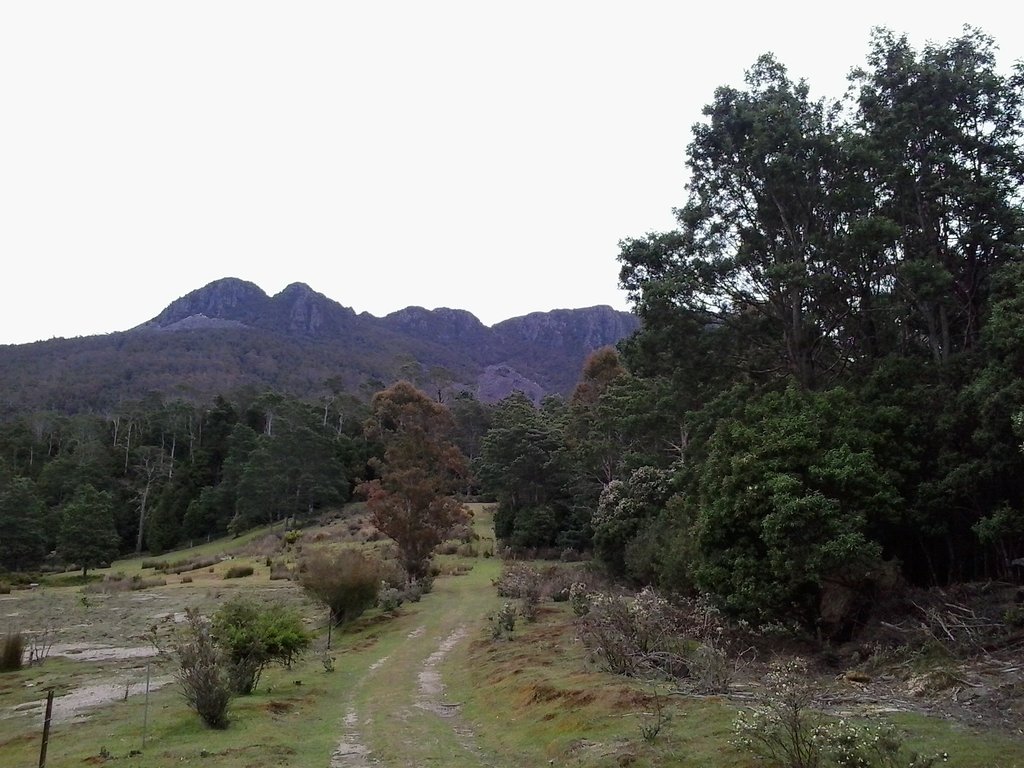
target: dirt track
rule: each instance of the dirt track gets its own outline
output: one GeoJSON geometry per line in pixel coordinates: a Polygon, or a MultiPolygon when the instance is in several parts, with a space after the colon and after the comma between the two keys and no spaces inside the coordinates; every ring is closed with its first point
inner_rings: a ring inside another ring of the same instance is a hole
{"type": "Polygon", "coordinates": [[[339,717],[339,741],[330,759],[329,768],[366,768],[373,766],[445,765],[450,766],[491,766],[497,763],[478,745],[472,725],[462,717],[460,702],[448,698],[444,680],[444,666],[471,635],[485,610],[473,591],[478,578],[462,576],[438,581],[435,593],[428,598],[431,610],[417,611],[417,624],[412,628],[384,639],[367,655],[363,673],[355,674],[348,698],[339,717]]]}

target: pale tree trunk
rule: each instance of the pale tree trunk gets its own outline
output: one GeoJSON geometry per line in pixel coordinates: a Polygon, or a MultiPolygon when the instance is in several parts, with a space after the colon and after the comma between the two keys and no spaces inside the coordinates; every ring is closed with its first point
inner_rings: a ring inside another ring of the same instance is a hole
{"type": "Polygon", "coordinates": [[[152,487],[158,476],[162,474],[164,454],[163,449],[148,450],[142,455],[140,467],[144,480],[144,485],[138,495],[139,503],[139,518],[135,553],[140,554],[142,550],[148,514],[148,500],[152,487]]]}

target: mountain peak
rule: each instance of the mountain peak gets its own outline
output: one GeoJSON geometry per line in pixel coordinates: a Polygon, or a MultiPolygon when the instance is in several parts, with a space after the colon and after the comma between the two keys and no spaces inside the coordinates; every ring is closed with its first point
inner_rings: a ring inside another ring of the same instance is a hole
{"type": "Polygon", "coordinates": [[[315,291],[307,284],[303,282],[293,282],[286,286],[277,296],[287,297],[300,296],[323,296],[315,291]]]}
{"type": "Polygon", "coordinates": [[[172,302],[157,316],[140,327],[163,329],[171,327],[189,327],[182,322],[198,316],[213,321],[226,321],[248,325],[258,318],[269,299],[266,293],[256,284],[233,277],[226,277],[212,282],[172,302]]]}

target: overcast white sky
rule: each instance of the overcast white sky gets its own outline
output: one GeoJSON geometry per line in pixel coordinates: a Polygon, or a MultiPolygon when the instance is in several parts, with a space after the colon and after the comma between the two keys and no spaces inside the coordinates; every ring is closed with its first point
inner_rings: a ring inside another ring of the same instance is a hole
{"type": "Polygon", "coordinates": [[[177,297],[224,276],[240,277],[273,294],[299,281],[345,305],[380,316],[409,305],[467,308],[487,324],[533,311],[604,304],[627,308],[617,284],[619,239],[673,227],[671,208],[685,202],[685,150],[693,124],[719,84],[736,84],[759,54],[771,50],[818,95],[840,96],[848,69],[863,62],[872,25],[907,33],[916,45],[953,38],[967,22],[995,36],[1004,70],[1024,55],[1020,8],[1009,2],[618,2],[444,2],[335,2],[2,0],[0,4],[0,345],[125,330],[151,318],[177,297]]]}

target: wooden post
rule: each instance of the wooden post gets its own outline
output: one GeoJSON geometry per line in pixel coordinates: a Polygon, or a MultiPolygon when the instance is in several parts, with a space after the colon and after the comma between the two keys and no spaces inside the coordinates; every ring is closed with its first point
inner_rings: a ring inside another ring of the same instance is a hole
{"type": "Polygon", "coordinates": [[[150,686],[151,663],[147,661],[146,670],[146,687],[145,692],[144,719],[142,733],[142,740],[141,747],[144,751],[146,744],[146,740],[148,720],[148,713],[150,686]]]}
{"type": "Polygon", "coordinates": [[[47,699],[45,711],[43,734],[39,762],[39,768],[45,768],[48,743],[52,716],[52,709],[54,694],[54,689],[50,687],[47,691],[47,699]]]}

